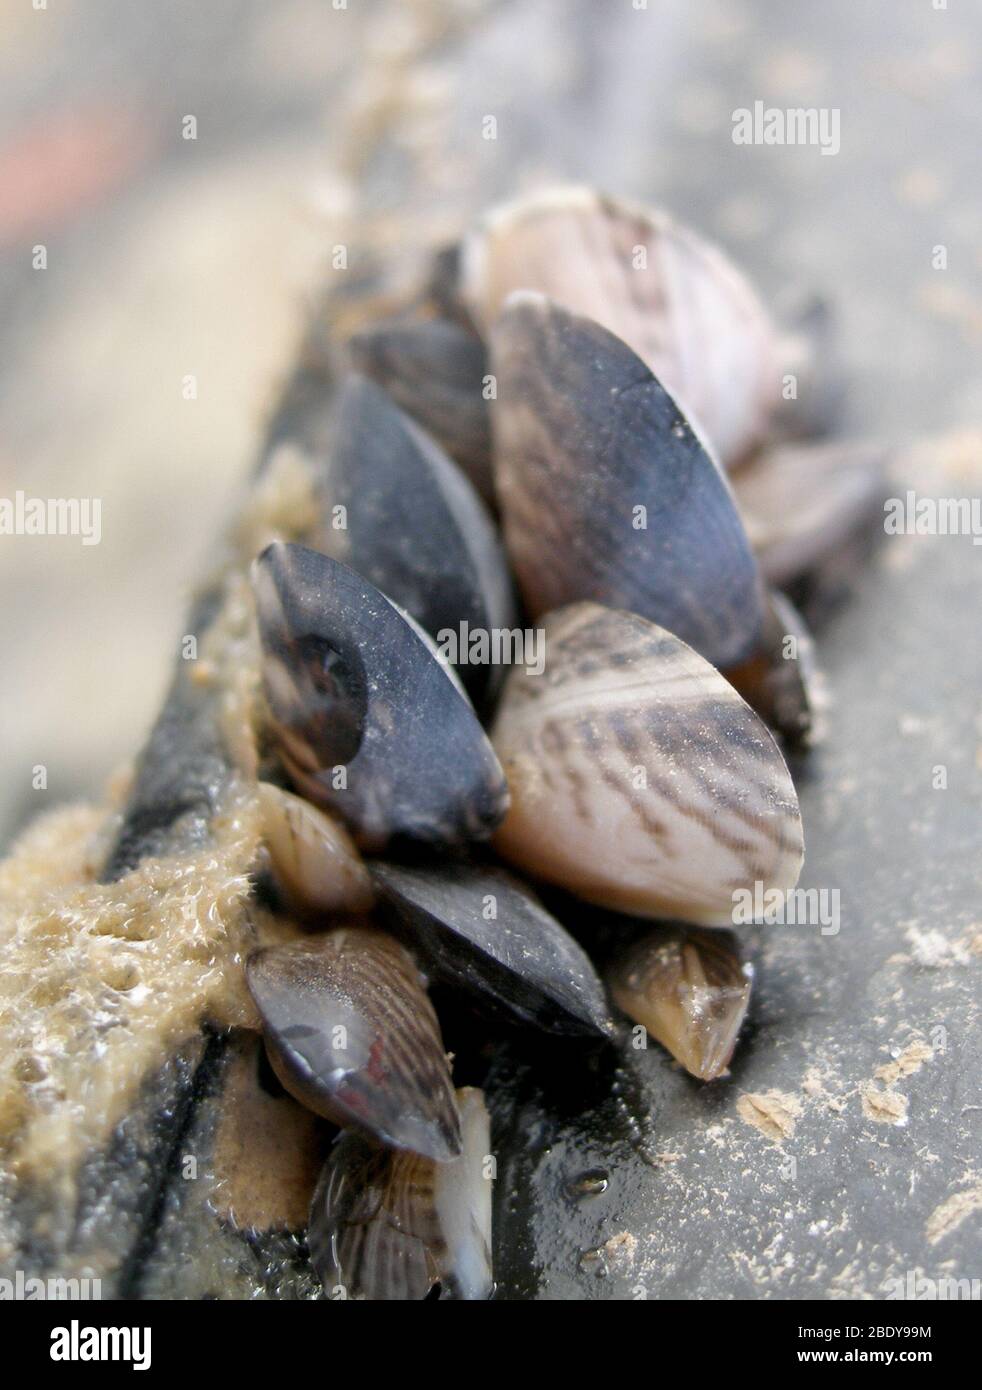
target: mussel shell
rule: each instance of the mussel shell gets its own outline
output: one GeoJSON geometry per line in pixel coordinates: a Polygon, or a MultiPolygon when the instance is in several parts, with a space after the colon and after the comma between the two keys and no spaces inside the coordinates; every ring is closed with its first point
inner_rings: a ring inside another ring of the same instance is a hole
{"type": "MultiPolygon", "coordinates": [[[[482,630],[511,627],[514,620],[514,597],[504,550],[489,512],[465,476],[437,444],[374,382],[353,373],[340,389],[326,491],[332,508],[343,507],[344,526],[327,525],[321,549],[362,576],[408,613],[435,639],[445,630],[457,635],[461,622],[482,630]]],[[[501,668],[470,663],[459,670],[464,683],[479,697],[501,668]]]]}
{"type": "Polygon", "coordinates": [[[803,856],[801,820],[792,780],[772,735],[726,680],[677,637],[635,615],[585,603],[571,606],[545,618],[546,665],[540,677],[512,669],[491,734],[511,787],[511,809],[495,838],[496,849],[512,863],[589,901],[635,915],[667,918],[710,926],[731,926],[735,891],[761,885],[788,890],[797,882],[803,856]]]}
{"type": "Polygon", "coordinates": [[[258,950],[247,961],[247,982],[261,1017],[269,1058],[282,1084],[308,1108],[340,1124],[358,1126],[385,1143],[443,1162],[458,1155],[461,1147],[459,1118],[438,1021],[415,963],[403,946],[385,933],[370,927],[345,926],[321,935],[258,950]]]}
{"type": "Polygon", "coordinates": [[[329,1296],[371,1300],[421,1300],[439,1283],[441,1296],[472,1300],[488,1298],[493,1290],[491,1267],[491,1182],[484,1169],[491,1146],[488,1117],[480,1091],[465,1087],[457,1093],[462,1122],[463,1150],[459,1158],[441,1165],[413,1153],[385,1151],[352,1131],[339,1136],[323,1168],[311,1206],[308,1239],[311,1261],[329,1296]]]}
{"type": "Polygon", "coordinates": [[[259,782],[258,793],[263,820],[264,838],[277,880],[295,905],[312,912],[365,912],[372,906],[373,890],[368,871],[344,827],[308,801],[269,783],[259,782]]]}
{"type": "Polygon", "coordinates": [[[420,951],[428,969],[454,985],[491,1000],[522,1020],[559,1034],[610,1035],[611,1022],[602,984],[584,950],[518,879],[500,869],[455,863],[431,867],[374,863],[371,871],[380,895],[379,909],[394,931],[401,928],[420,951]]]}
{"type": "Polygon", "coordinates": [[[670,392],[727,466],[741,459],[764,435],[780,389],[779,338],[754,289],[725,255],[663,213],[634,207],[580,187],[547,191],[493,211],[463,244],[462,290],[478,323],[487,334],[511,292],[528,289],[545,294],[571,311],[597,321],[629,345],[670,392]]]}
{"type": "Polygon", "coordinates": [[[749,1003],[754,973],[752,964],[744,958],[732,933],[661,927],[634,940],[610,967],[607,977],[614,1002],[674,1056],[694,1076],[707,1081],[719,1077],[729,1065],[749,1003]]]}
{"type": "Polygon", "coordinates": [[[812,637],[804,620],[785,595],[774,589],[768,596],[765,624],[759,649],[750,660],[726,672],[727,678],[758,714],[791,745],[806,745],[817,741],[821,731],[819,717],[822,699],[812,637]],[[788,655],[787,640],[793,638],[795,655],[788,655]]]}
{"type": "Polygon", "coordinates": [[[763,574],[769,583],[781,587],[813,569],[845,543],[849,537],[882,512],[887,450],[876,443],[847,442],[815,445],[786,445],[762,453],[735,474],[732,481],[736,498],[763,574]]]}
{"type": "Polygon", "coordinates": [[[406,319],[382,321],[365,328],[351,339],[347,349],[356,369],[385,389],[397,406],[417,421],[464,472],[487,503],[495,502],[492,473],[490,413],[484,394],[484,379],[489,370],[484,344],[474,332],[446,319],[406,319]]]}
{"type": "Polygon", "coordinates": [[[336,560],[303,547],[278,543],[266,548],[253,567],[266,694],[272,715],[272,731],[290,777],[307,798],[337,811],[362,847],[380,848],[395,836],[451,845],[488,836],[507,808],[507,788],[498,762],[465,695],[413,624],[377,589],[336,560]]]}
{"type": "Polygon", "coordinates": [[[630,348],[598,324],[572,314],[540,296],[522,293],[512,297],[493,331],[492,352],[499,392],[493,407],[496,474],[507,546],[527,605],[534,616],[580,598],[631,610],[665,626],[720,668],[745,660],[757,647],[763,620],[762,593],[757,567],[726,480],[673,399],[630,348]]]}
{"type": "Polygon", "coordinates": [[[791,373],[795,380],[794,396],[782,396],[773,414],[769,436],[786,440],[813,440],[827,435],[841,426],[847,392],[847,374],[840,347],[839,327],[831,304],[826,298],[811,291],[799,292],[781,315],[782,327],[780,346],[782,379],[791,373]]]}

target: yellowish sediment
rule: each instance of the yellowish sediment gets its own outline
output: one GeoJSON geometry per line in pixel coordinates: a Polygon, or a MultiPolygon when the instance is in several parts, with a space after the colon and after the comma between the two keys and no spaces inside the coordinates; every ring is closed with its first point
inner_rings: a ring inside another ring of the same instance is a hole
{"type": "Polygon", "coordinates": [[[29,829],[0,867],[0,1075],[0,1143],[6,1158],[17,1170],[69,1178],[83,1153],[102,1146],[134,1101],[141,1083],[208,1018],[220,1025],[253,1022],[240,965],[252,933],[245,909],[260,827],[254,793],[245,781],[234,786],[214,828],[215,844],[189,857],[146,861],[117,883],[97,884],[91,849],[106,815],[106,808],[78,807],[52,812],[29,829]]]}

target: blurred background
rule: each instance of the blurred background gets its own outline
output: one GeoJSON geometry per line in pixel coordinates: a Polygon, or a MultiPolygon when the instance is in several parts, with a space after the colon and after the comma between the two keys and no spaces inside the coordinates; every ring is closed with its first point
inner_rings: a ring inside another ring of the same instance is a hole
{"type": "MultiPolygon", "coordinates": [[[[796,0],[779,6],[752,0],[282,0],[169,0],[0,0],[0,496],[100,497],[103,540],[88,548],[72,537],[0,537],[0,845],[36,811],[69,797],[97,795],[111,770],[135,751],[159,703],[178,647],[189,590],[230,513],[299,336],[306,304],[328,270],[331,247],[344,240],[354,266],[368,243],[400,253],[455,234],[485,201],[545,181],[571,177],[663,204],[729,248],[773,304],[812,286],[829,294],[840,316],[853,430],[907,443],[925,434],[944,435],[940,468],[975,493],[982,475],[982,183],[979,7],[919,0],[796,0]],[[841,152],[732,144],[732,112],[759,99],[772,106],[830,106],[841,110],[841,152]],[[34,765],[47,766],[47,791],[31,787],[34,765]],[[936,245],[947,247],[947,270],[931,267],[936,245]],[[497,140],[483,138],[485,116],[495,115],[497,140]]],[[[979,557],[966,541],[959,564],[979,557]]]]}

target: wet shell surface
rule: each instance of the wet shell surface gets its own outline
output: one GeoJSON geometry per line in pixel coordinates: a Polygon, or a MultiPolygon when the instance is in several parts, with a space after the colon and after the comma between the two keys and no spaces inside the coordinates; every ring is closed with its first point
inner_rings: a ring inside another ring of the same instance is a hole
{"type": "MultiPolygon", "coordinates": [[[[332,518],[323,531],[323,550],[361,575],[414,618],[438,642],[442,631],[457,634],[461,623],[480,629],[510,627],[515,619],[512,585],[504,550],[488,510],[464,474],[436,443],[375,382],[354,374],[346,379],[339,393],[333,444],[327,469],[326,491],[332,518]]],[[[496,668],[471,663],[461,668],[461,677],[480,697],[496,668]]]]}
{"type": "Polygon", "coordinates": [[[429,969],[453,985],[493,1001],[523,1021],[560,1034],[610,1035],[611,1024],[603,987],[589,959],[575,940],[516,877],[501,870],[472,865],[409,866],[375,863],[371,870],[380,895],[379,910],[395,931],[398,926],[419,949],[429,969]]]}
{"type": "Polygon", "coordinates": [[[631,943],[609,970],[608,979],[614,1003],[670,1052],[692,1075],[707,1081],[719,1077],[729,1065],[749,1002],[754,974],[752,965],[743,958],[732,934],[665,927],[652,930],[631,943]]]}
{"type": "Polygon", "coordinates": [[[718,672],[675,636],[637,616],[583,602],[545,618],[546,666],[539,677],[515,667],[508,678],[491,736],[511,788],[511,808],[494,841],[502,855],[523,870],[564,887],[588,901],[636,915],[670,918],[707,926],[730,926],[735,892],[755,885],[789,890],[797,881],[804,852],[797,797],[782,755],[768,729],[718,672]]]}
{"type": "Polygon", "coordinates": [[[814,445],[787,445],[763,453],[733,476],[733,485],[737,501],[761,568],[768,581],[779,586],[787,584],[833,554],[854,531],[882,510],[887,451],[878,444],[852,442],[814,445]]]}
{"type": "Polygon", "coordinates": [[[489,370],[484,344],[474,332],[446,319],[383,320],[362,330],[349,341],[348,350],[356,369],[383,387],[394,402],[421,425],[465,473],[486,502],[493,502],[490,419],[483,383],[489,370]]]}
{"type": "Polygon", "coordinates": [[[271,730],[291,779],[306,797],[339,813],[361,846],[378,850],[396,836],[452,845],[489,836],[507,808],[507,786],[491,747],[464,693],[414,624],[378,590],[336,560],[301,546],[277,543],[264,550],[252,569],[263,658],[264,685],[272,718],[271,730]]]}
{"type": "Polygon", "coordinates": [[[481,1091],[465,1087],[457,1092],[463,1139],[461,1156],[443,1165],[415,1154],[383,1150],[356,1133],[342,1133],[325,1162],[312,1202],[308,1234],[311,1260],[328,1297],[373,1300],[421,1300],[439,1283],[440,1296],[465,1300],[488,1299],[493,1289],[491,1262],[491,1180],[486,1168],[490,1147],[490,1126],[481,1091]]]}
{"type": "Polygon", "coordinates": [[[476,321],[487,335],[512,291],[529,290],[543,293],[569,310],[597,321],[629,345],[675,398],[728,466],[745,455],[766,431],[770,412],[778,400],[782,368],[777,333],[750,283],[721,252],[663,213],[636,208],[578,187],[546,192],[492,211],[463,245],[461,287],[476,321]]]}
{"type": "Polygon", "coordinates": [[[578,599],[589,599],[636,612],[671,630],[720,669],[747,659],[756,648],[763,623],[762,591],[757,566],[725,478],[671,396],[630,348],[596,323],[572,314],[541,296],[522,293],[510,300],[493,331],[492,353],[499,391],[493,409],[496,473],[507,547],[526,603],[533,616],[578,599]]]}
{"type": "Polygon", "coordinates": [[[306,800],[270,783],[259,782],[258,789],[265,839],[276,878],[294,905],[310,912],[365,912],[371,907],[374,895],[369,873],[344,827],[306,800]]]}
{"type": "Polygon", "coordinates": [[[257,951],[247,961],[247,983],[260,1014],[270,1062],[284,1087],[308,1108],[342,1125],[356,1125],[387,1144],[445,1162],[461,1152],[459,1117],[439,1025],[414,960],[400,943],[372,927],[345,926],[324,934],[257,951]]]}

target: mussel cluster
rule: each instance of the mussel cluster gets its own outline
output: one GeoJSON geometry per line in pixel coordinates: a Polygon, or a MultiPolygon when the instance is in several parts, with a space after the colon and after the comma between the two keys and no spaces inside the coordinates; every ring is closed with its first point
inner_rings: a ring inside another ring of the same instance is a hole
{"type": "Polygon", "coordinates": [[[368,323],[346,344],[347,372],[332,390],[324,463],[327,520],[315,548],[274,541],[253,564],[266,716],[261,804],[279,902],[308,924],[303,935],[255,951],[246,967],[273,1071],[300,1102],[340,1127],[314,1196],[307,1242],[328,1296],[485,1298],[491,1294],[491,1134],[481,1090],[456,1087],[428,986],[458,992],[490,1020],[610,1047],[626,1015],[703,1081],[726,1071],[748,1003],[753,973],[730,934],[735,893],[793,889],[803,861],[799,804],[781,747],[808,742],[815,714],[806,628],[777,585],[795,581],[866,515],[877,497],[879,457],[875,449],[797,442],[787,382],[801,388],[807,431],[820,380],[807,352],[807,319],[792,333],[777,330],[746,280],[721,254],[667,217],[572,188],[495,210],[438,263],[430,282],[398,315],[368,323]],[[577,938],[553,915],[568,899],[637,923],[599,975],[588,931],[577,938]]]}

